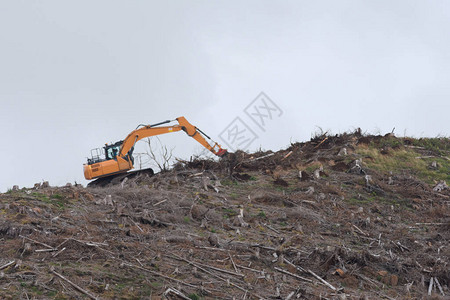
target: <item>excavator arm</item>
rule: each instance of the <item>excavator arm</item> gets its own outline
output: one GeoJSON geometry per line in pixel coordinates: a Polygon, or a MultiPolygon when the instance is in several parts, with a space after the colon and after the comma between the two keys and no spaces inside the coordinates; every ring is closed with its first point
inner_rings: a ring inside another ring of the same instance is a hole
{"type": "Polygon", "coordinates": [[[215,143],[212,146],[205,138],[211,139],[200,130],[196,127],[191,124],[183,117],[176,118],[178,125],[170,126],[156,126],[166,123],[173,122],[169,120],[153,125],[148,125],[135,130],[130,133],[123,142],[123,144],[119,154],[119,156],[125,156],[134,146],[136,142],[144,138],[163,134],[167,133],[176,132],[182,130],[186,132],[186,134],[195,139],[207,149],[216,155],[220,157],[224,155],[227,151],[221,148],[219,144],[215,143]]]}
{"type": "Polygon", "coordinates": [[[133,168],[133,163],[132,154],[135,143],[144,138],[183,130],[188,135],[193,138],[211,152],[220,157],[224,156],[227,152],[227,150],[222,148],[218,143],[214,142],[211,145],[204,137],[212,141],[209,137],[199,129],[191,124],[183,117],[180,117],[175,120],[179,123],[172,126],[159,126],[172,122],[170,120],[152,125],[141,125],[130,133],[122,142],[118,153],[111,158],[107,152],[107,148],[105,146],[106,159],[102,161],[88,161],[88,164],[84,164],[84,172],[85,178],[89,180],[97,178],[104,177],[126,172],[133,168]]]}

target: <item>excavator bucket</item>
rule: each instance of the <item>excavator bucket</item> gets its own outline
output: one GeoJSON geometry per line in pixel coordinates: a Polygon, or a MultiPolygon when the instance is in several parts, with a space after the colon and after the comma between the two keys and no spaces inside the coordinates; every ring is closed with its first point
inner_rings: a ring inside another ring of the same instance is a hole
{"type": "Polygon", "coordinates": [[[225,149],[221,149],[217,151],[216,155],[220,157],[223,157],[227,155],[228,153],[229,152],[225,149]]]}

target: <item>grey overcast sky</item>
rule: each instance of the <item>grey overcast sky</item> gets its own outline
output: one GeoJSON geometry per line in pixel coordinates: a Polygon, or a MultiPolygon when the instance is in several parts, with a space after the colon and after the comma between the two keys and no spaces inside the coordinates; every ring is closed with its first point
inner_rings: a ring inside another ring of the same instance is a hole
{"type": "MultiPolygon", "coordinates": [[[[35,183],[46,179],[54,186],[76,181],[84,184],[82,166],[91,149],[122,139],[140,123],[154,123],[184,115],[192,123],[220,142],[219,135],[236,117],[240,117],[258,136],[249,149],[263,148],[276,150],[288,146],[290,142],[308,140],[318,126],[335,133],[361,128],[372,133],[387,133],[394,127],[396,135],[423,136],[449,135],[450,64],[450,1],[261,1],[48,1],[0,0],[0,125],[2,168],[0,179],[0,192],[15,185],[30,187],[35,183]],[[262,90],[284,113],[272,119],[262,132],[245,114],[244,110],[262,90]]],[[[161,137],[161,142],[174,150],[175,156],[186,159],[201,151],[201,147],[182,132],[161,137]]]]}

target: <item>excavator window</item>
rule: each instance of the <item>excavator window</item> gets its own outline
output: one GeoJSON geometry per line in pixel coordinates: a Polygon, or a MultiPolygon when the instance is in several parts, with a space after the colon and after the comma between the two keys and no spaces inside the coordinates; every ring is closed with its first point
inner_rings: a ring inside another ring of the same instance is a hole
{"type": "Polygon", "coordinates": [[[115,144],[110,146],[106,146],[105,149],[105,156],[106,160],[114,159],[119,153],[120,151],[121,144],[117,144],[117,143],[115,144]]]}

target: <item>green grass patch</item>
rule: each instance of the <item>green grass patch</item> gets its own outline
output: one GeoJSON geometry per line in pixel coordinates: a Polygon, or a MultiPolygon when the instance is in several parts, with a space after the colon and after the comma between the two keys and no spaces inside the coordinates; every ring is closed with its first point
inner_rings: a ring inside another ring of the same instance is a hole
{"type": "Polygon", "coordinates": [[[437,154],[442,155],[444,156],[449,155],[450,149],[450,139],[448,138],[421,138],[419,139],[409,139],[412,143],[415,146],[422,147],[426,149],[427,150],[435,152],[437,154]]]}
{"type": "Polygon", "coordinates": [[[223,208],[224,218],[226,218],[227,219],[232,217],[238,215],[238,212],[230,208],[223,208]]]}
{"type": "Polygon", "coordinates": [[[388,137],[382,137],[381,139],[377,139],[370,142],[370,147],[381,148],[389,147],[393,148],[397,148],[402,147],[404,143],[403,139],[398,138],[390,136],[386,136],[388,137]]]}
{"type": "Polygon", "coordinates": [[[233,192],[231,193],[230,194],[230,198],[234,200],[238,198],[239,196],[237,193],[233,192]]]}
{"type": "Polygon", "coordinates": [[[399,173],[404,170],[409,170],[418,177],[428,183],[432,184],[436,181],[443,180],[450,181],[450,161],[444,158],[436,157],[424,159],[418,158],[420,155],[416,152],[412,150],[403,148],[393,151],[388,154],[381,154],[380,149],[369,147],[359,147],[356,152],[362,156],[363,156],[363,164],[369,168],[380,172],[387,173],[391,172],[395,173],[399,173]],[[436,161],[439,167],[436,169],[431,169],[430,166],[432,161],[436,161]]]}
{"type": "Polygon", "coordinates": [[[51,297],[53,298],[54,296],[55,298],[58,293],[57,291],[48,291],[46,294],[47,297],[51,297]]]}
{"type": "Polygon", "coordinates": [[[203,299],[202,297],[194,293],[190,294],[189,293],[188,298],[190,298],[192,300],[199,300],[203,299]]]}
{"type": "Polygon", "coordinates": [[[350,204],[357,205],[367,204],[372,202],[373,199],[371,198],[362,198],[352,197],[350,198],[346,198],[346,200],[345,201],[350,204]]]}
{"type": "Polygon", "coordinates": [[[59,194],[55,194],[48,196],[44,194],[36,192],[31,193],[31,197],[32,196],[38,200],[45,203],[55,206],[60,209],[64,209],[66,204],[68,203],[67,199],[63,196],[59,194]]]}
{"type": "Polygon", "coordinates": [[[314,162],[312,163],[306,167],[303,171],[307,172],[309,174],[313,173],[315,170],[319,169],[322,165],[322,163],[318,162],[314,162]]]}
{"type": "Polygon", "coordinates": [[[43,202],[50,203],[50,199],[47,195],[40,193],[36,192],[32,192],[34,193],[31,193],[31,197],[32,196],[38,200],[43,202]]]}
{"type": "Polygon", "coordinates": [[[240,184],[237,181],[227,178],[223,179],[219,182],[224,186],[237,186],[240,184]]]}
{"type": "Polygon", "coordinates": [[[265,218],[267,217],[265,212],[262,210],[261,209],[257,215],[258,217],[265,218]]]}
{"type": "Polygon", "coordinates": [[[399,198],[388,196],[383,196],[370,194],[369,196],[365,197],[353,196],[345,199],[344,201],[352,205],[358,206],[362,206],[373,203],[378,203],[388,205],[392,205],[396,207],[401,207],[407,209],[412,209],[412,204],[409,198],[399,198]]]}
{"type": "Polygon", "coordinates": [[[63,196],[59,194],[54,194],[49,197],[52,199],[56,199],[60,200],[64,199],[64,196],[63,196]]]}

